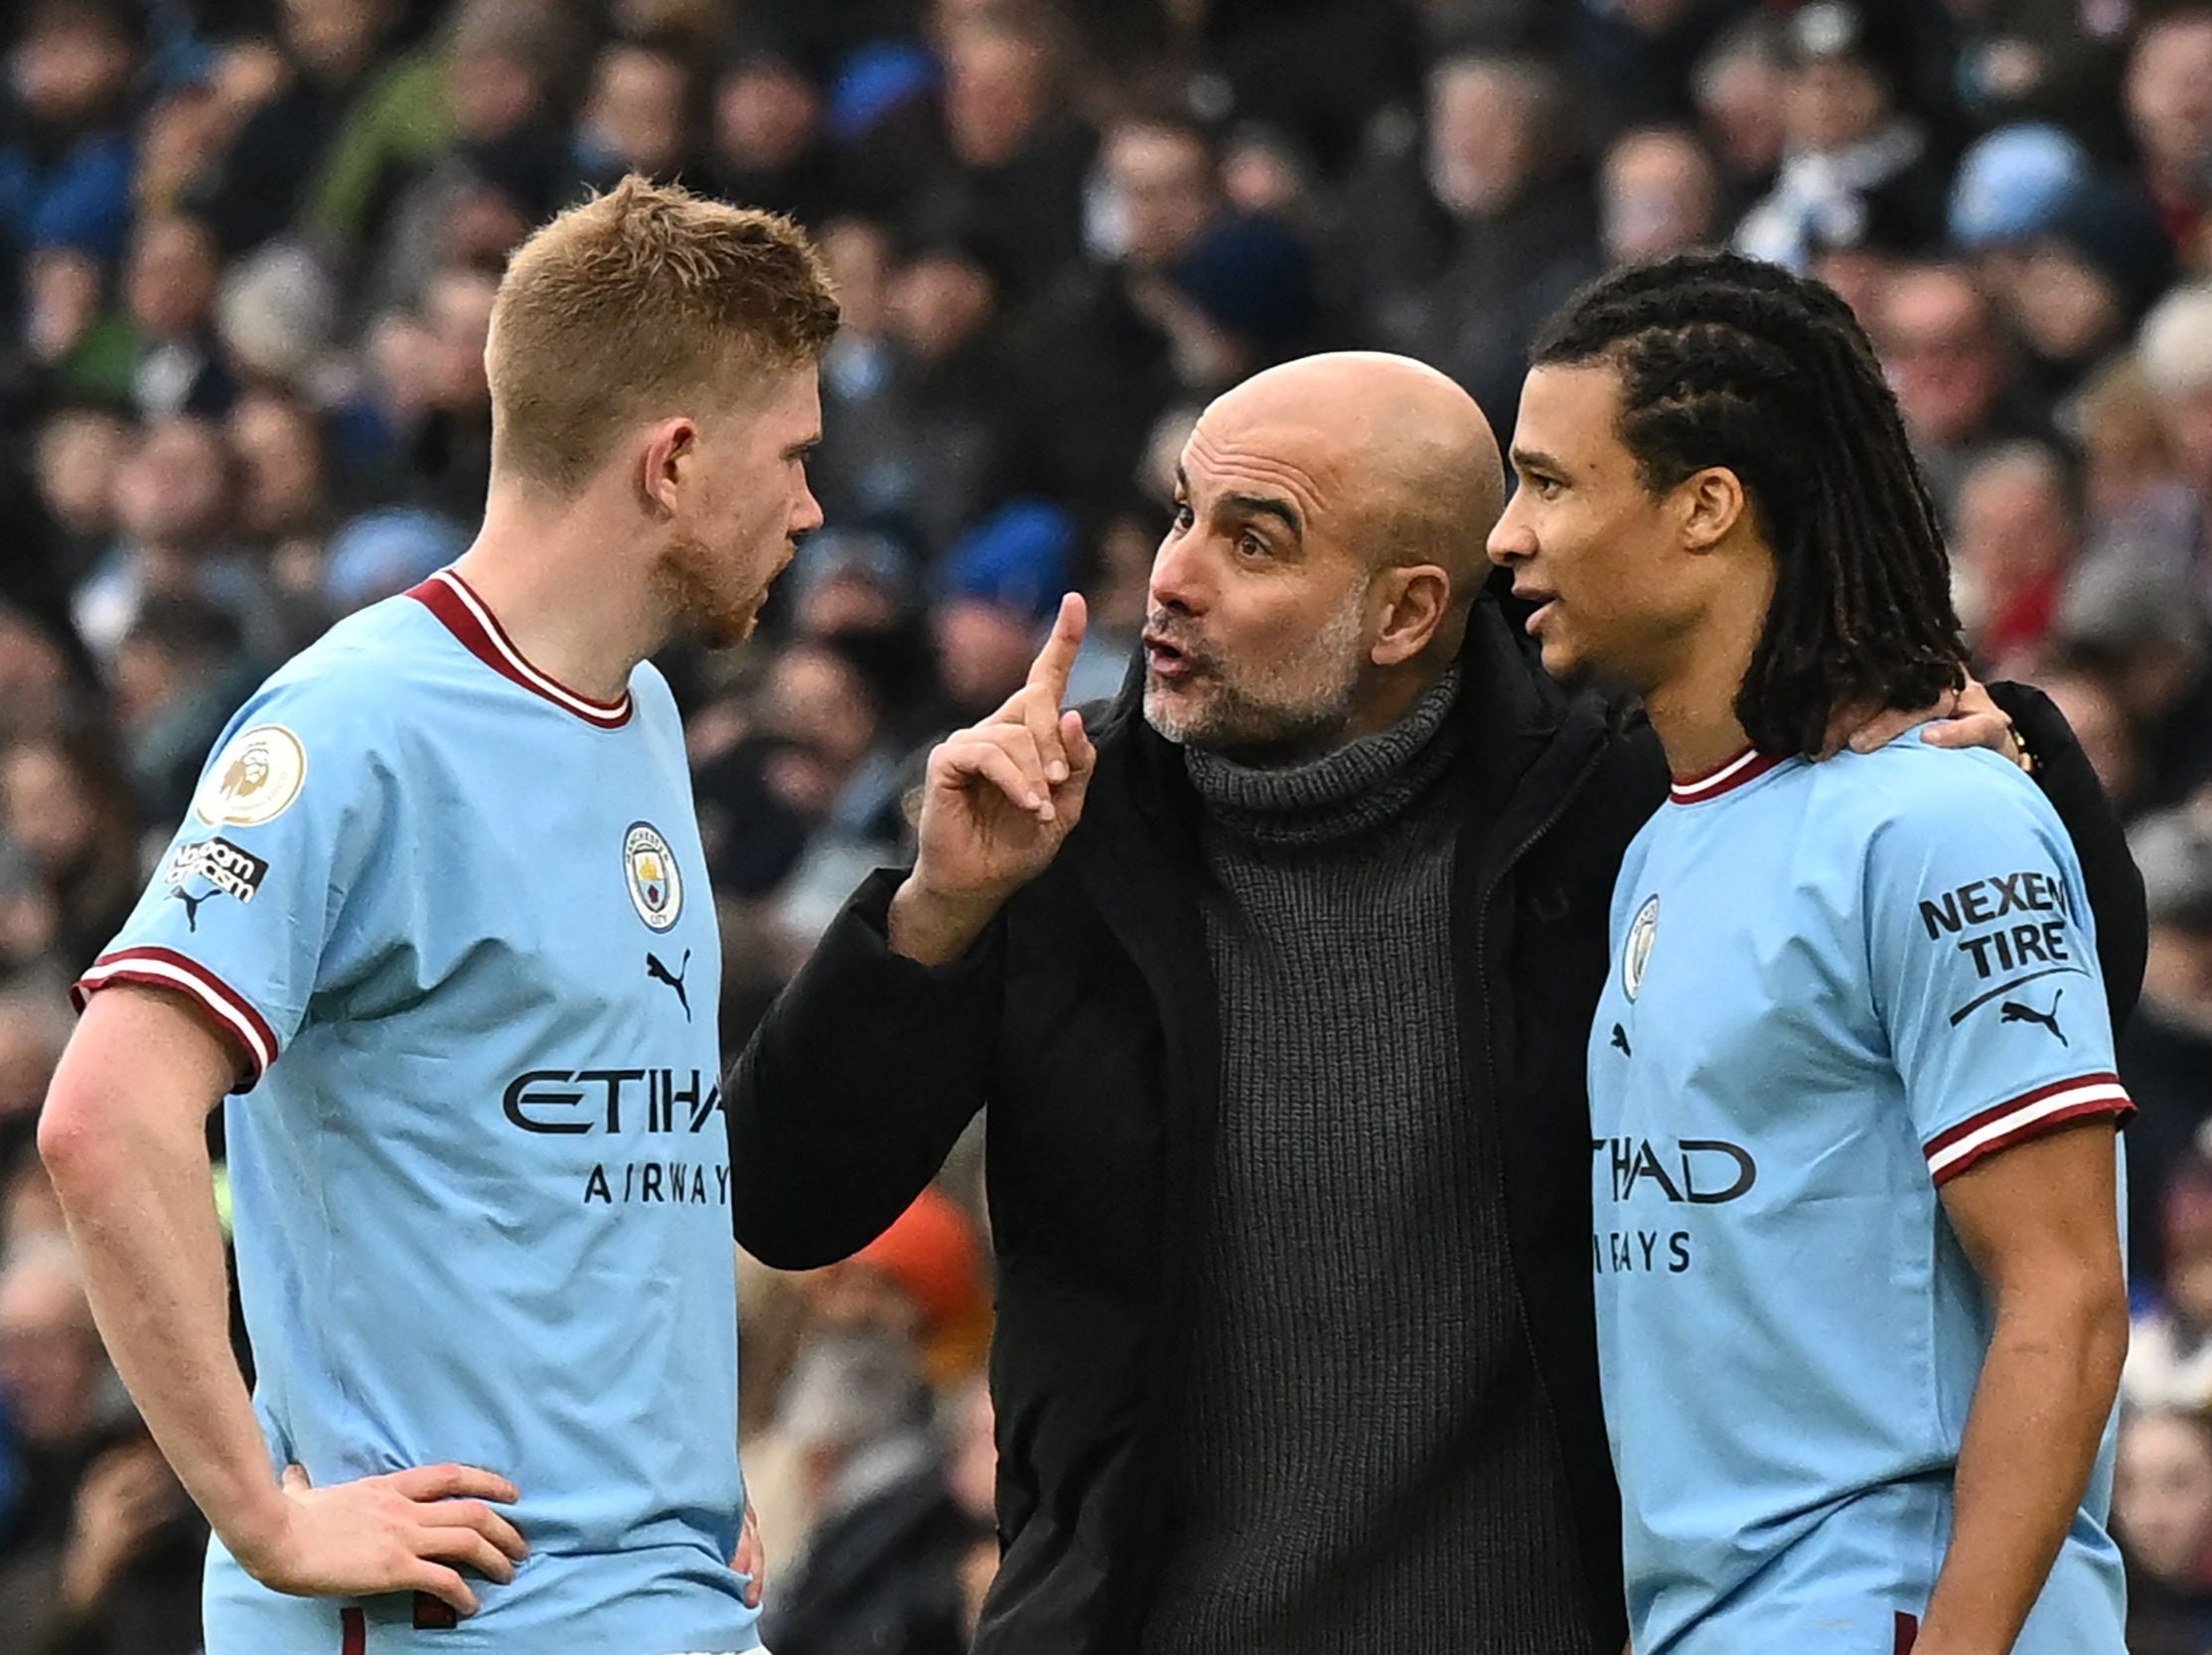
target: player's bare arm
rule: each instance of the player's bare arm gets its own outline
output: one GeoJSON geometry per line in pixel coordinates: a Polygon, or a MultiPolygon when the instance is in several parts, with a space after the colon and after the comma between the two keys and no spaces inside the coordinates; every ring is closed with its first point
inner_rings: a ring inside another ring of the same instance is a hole
{"type": "Polygon", "coordinates": [[[2128,1338],[2128,1306],[2116,1217],[2116,1140],[2110,1120],[2098,1119],[2053,1132],[1982,1161],[1942,1186],[1943,1205],[1995,1309],[1995,1328],[1966,1428],[1958,1465],[1954,1532],[1915,1655],[2006,1655],[2038,1596],[2081,1500],[2114,1403],[2128,1338]]]}
{"type": "Polygon", "coordinates": [[[1079,821],[1096,756],[1079,713],[1061,710],[1069,677],[1084,637],[1086,614],[1082,597],[1069,594],[1023,687],[982,723],[954,733],[931,752],[920,817],[917,863],[891,903],[886,929],[893,950],[928,965],[959,958],[979,937],[1008,898],[1049,864],[1079,821]]]}
{"type": "Polygon", "coordinates": [[[503,1476],[474,1467],[438,1464],[317,1489],[297,1466],[276,1478],[228,1339],[227,1290],[205,1121],[236,1080],[242,1055],[181,998],[151,987],[117,985],[93,997],[59,1069],[41,1121],[39,1141],[84,1270],[86,1289],[102,1338],[158,1444],[225,1547],[255,1579],[276,1589],[302,1595],[423,1590],[471,1614],[478,1598],[460,1570],[505,1582],[528,1549],[513,1525],[485,1502],[513,1502],[517,1492],[503,1476]]]}

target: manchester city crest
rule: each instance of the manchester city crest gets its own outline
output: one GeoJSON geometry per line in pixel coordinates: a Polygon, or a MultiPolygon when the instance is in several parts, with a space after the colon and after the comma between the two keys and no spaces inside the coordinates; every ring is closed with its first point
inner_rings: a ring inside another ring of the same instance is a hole
{"type": "Polygon", "coordinates": [[[655,932],[665,932],[677,922],[682,904],[681,878],[672,852],[664,835],[649,823],[635,823],[625,833],[623,854],[627,885],[632,902],[641,919],[655,932]]]}
{"type": "Polygon", "coordinates": [[[1656,934],[1660,904],[1658,896],[1653,894],[1645,903],[1637,914],[1629,930],[1623,956],[1623,984],[1626,995],[1633,1002],[1640,990],[1656,934]]]}

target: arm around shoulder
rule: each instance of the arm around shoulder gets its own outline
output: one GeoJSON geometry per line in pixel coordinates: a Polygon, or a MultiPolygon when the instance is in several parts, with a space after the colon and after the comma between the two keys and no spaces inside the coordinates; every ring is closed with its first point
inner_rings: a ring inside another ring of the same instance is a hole
{"type": "Polygon", "coordinates": [[[1987,687],[2012,721],[2034,764],[2033,776],[2065,828],[2075,849],[2096,926],[2096,946],[2114,1030],[2123,1028],[2139,994],[2147,949],[2147,927],[2143,883],[2128,848],[2125,831],[2074,732],[2049,696],[2029,685],[2002,681],[1987,687]]]}
{"type": "Polygon", "coordinates": [[[762,1262],[781,1269],[816,1268],[851,1255],[887,1229],[937,1173],[958,1137],[984,1103],[1002,978],[997,927],[988,928],[962,955],[943,965],[924,965],[895,951],[888,938],[889,911],[903,873],[885,869],[864,882],[763,1021],[732,1075],[726,1100],[736,1240],[762,1262]]]}

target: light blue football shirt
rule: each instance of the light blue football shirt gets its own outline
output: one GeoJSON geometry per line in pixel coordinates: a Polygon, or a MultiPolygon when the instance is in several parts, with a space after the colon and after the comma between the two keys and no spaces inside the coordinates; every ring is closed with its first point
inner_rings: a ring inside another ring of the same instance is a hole
{"type": "Polygon", "coordinates": [[[119,981],[159,982],[192,994],[250,1060],[225,1113],[241,1300],[258,1367],[255,1402],[275,1466],[298,1460],[319,1485],[448,1459],[501,1471],[521,1490],[513,1518],[533,1549],[512,1585],[477,1580],[482,1612],[445,1630],[427,1599],[306,1600],[265,1591],[216,1545],[207,1570],[207,1639],[212,1655],[478,1651],[649,1655],[749,1649],[759,1641],[732,1559],[743,1502],[736,1452],[735,1283],[717,1034],[719,952],[676,706],[657,670],[640,666],[621,704],[587,701],[530,667],[461,578],[449,571],[344,622],[280,671],[232,720],[154,882],[81,990],[119,981]]]}
{"type": "MultiPolygon", "coordinates": [[[[1612,964],[1589,1043],[1595,1278],[1605,1414],[1622,1491],[1629,1610],[1637,1655],[1884,1655],[1908,1647],[1947,1551],[1956,1456],[1992,1326],[1986,1295],[1939,1203],[1938,1186],[1990,1154],[2068,1121],[2126,1114],[2083,883],[2069,839],[2034,784],[1994,754],[1934,749],[1912,731],[1876,753],[1816,763],[1752,756],[1676,792],[1629,847],[1611,906],[1612,964]]],[[[2107,1533],[2113,1442],[2110,1429],[2089,1492],[2017,1648],[2019,1655],[2123,1655],[2121,1561],[2107,1533]]]]}

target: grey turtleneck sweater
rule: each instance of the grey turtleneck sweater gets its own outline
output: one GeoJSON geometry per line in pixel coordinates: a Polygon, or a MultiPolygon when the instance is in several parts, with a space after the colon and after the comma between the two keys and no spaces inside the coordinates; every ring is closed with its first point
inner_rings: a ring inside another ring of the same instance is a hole
{"type": "Polygon", "coordinates": [[[1457,820],[1441,782],[1457,753],[1456,671],[1396,727],[1300,767],[1265,771],[1191,751],[1187,770],[1206,807],[1203,839],[1212,877],[1203,915],[1222,1027],[1219,1128],[1205,1245],[1196,1264],[1194,1346],[1174,1457],[1179,1529],[1145,1626],[1145,1655],[1588,1655],[1570,1517],[1510,1276],[1498,1150],[1464,1090],[1448,919],[1457,820]]]}

